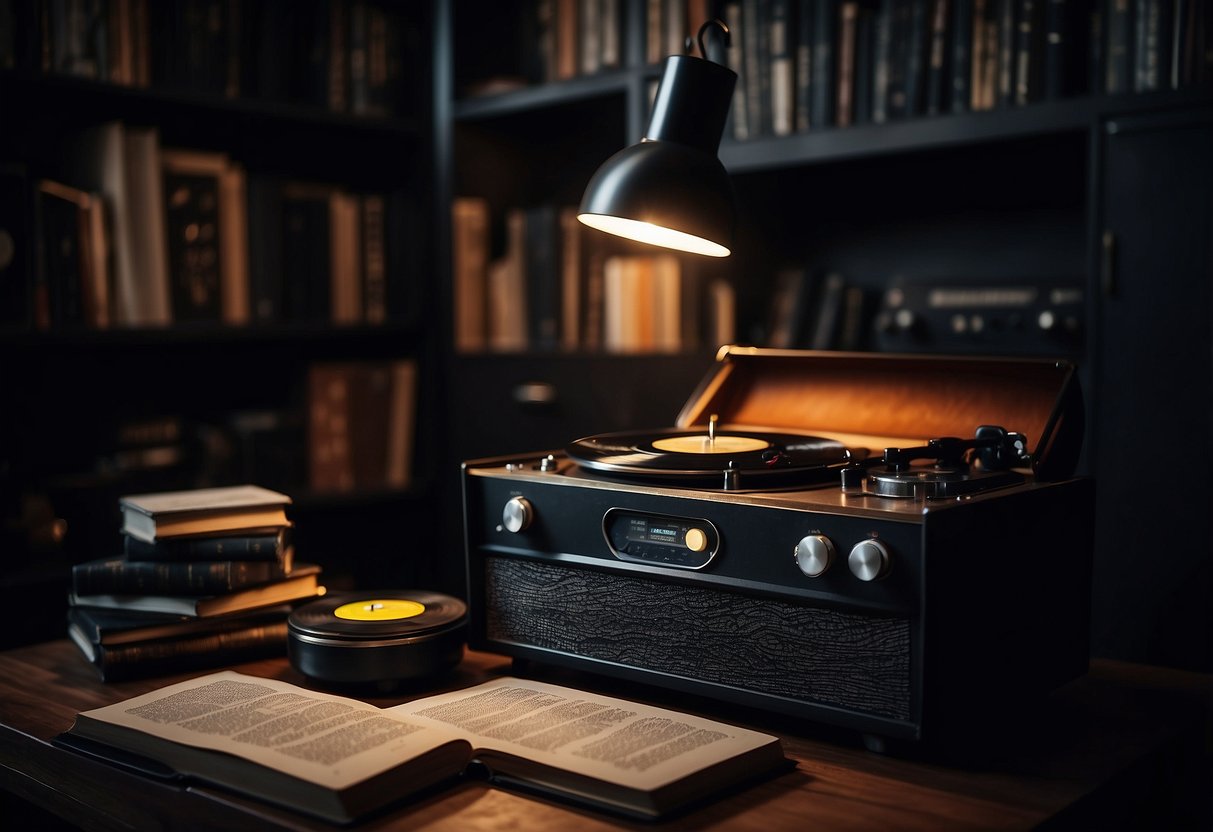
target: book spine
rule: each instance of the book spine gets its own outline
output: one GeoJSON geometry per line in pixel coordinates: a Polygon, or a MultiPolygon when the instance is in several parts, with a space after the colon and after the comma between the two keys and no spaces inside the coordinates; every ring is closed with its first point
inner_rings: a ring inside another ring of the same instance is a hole
{"type": "Polygon", "coordinates": [[[813,17],[812,0],[799,0],[796,18],[796,29],[797,33],[794,44],[795,64],[795,99],[794,103],[795,131],[803,133],[809,131],[814,126],[811,121],[811,101],[813,54],[813,17]]]}
{"type": "Polygon", "coordinates": [[[951,56],[947,48],[950,22],[949,17],[949,0],[933,0],[931,7],[929,48],[928,53],[926,109],[928,115],[938,115],[946,111],[949,89],[949,60],[951,56]]]}
{"type": "Polygon", "coordinates": [[[812,111],[810,122],[819,128],[834,125],[837,86],[836,59],[835,51],[839,22],[837,0],[817,0],[815,8],[813,58],[812,111]]]}
{"type": "Polygon", "coordinates": [[[223,318],[221,275],[219,207],[220,203],[220,186],[217,176],[183,173],[166,168],[163,175],[166,210],[167,247],[169,263],[170,291],[174,320],[184,323],[199,322],[219,322],[223,318]]]}
{"type": "Polygon", "coordinates": [[[794,123],[795,76],[791,0],[772,0],[770,8],[769,34],[768,38],[770,57],[769,63],[772,131],[774,135],[780,136],[792,134],[794,123]]]}
{"type": "Polygon", "coordinates": [[[1105,17],[1106,42],[1104,91],[1110,94],[1126,92],[1132,88],[1130,47],[1132,36],[1130,0],[1108,0],[1105,17]]]}
{"type": "Polygon", "coordinates": [[[123,540],[124,554],[129,561],[195,562],[200,561],[268,561],[284,564],[286,548],[286,530],[270,534],[202,537],[148,542],[126,535],[123,540]]]}
{"type": "Polygon", "coordinates": [[[968,111],[971,105],[972,86],[974,32],[974,0],[953,0],[952,19],[952,47],[950,73],[952,81],[951,90],[951,109],[953,113],[962,113],[968,111]]]}
{"type": "Polygon", "coordinates": [[[72,567],[73,589],[77,596],[108,594],[208,595],[222,594],[268,582],[286,576],[280,563],[268,561],[149,562],[112,559],[77,564],[72,567]]]}

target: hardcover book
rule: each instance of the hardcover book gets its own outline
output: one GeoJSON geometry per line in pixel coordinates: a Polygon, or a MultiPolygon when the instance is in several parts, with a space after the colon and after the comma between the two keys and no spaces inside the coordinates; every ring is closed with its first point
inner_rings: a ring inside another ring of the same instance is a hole
{"type": "Polygon", "coordinates": [[[182,619],[182,621],[206,626],[193,629],[167,621],[157,626],[171,635],[135,640],[134,635],[142,631],[153,631],[157,624],[128,630],[100,629],[109,625],[95,620],[95,615],[106,613],[82,608],[69,609],[68,636],[105,682],[111,682],[151,675],[194,670],[261,658],[284,655],[286,648],[288,607],[275,607],[272,614],[239,615],[211,619],[182,619]]]}
{"type": "Polygon", "coordinates": [[[283,579],[289,573],[281,562],[266,560],[253,561],[219,560],[174,562],[128,560],[123,558],[105,558],[72,565],[72,590],[78,595],[101,594],[129,594],[210,595],[227,593],[283,579]]]}
{"type": "Polygon", "coordinates": [[[67,612],[68,624],[85,640],[95,645],[116,646],[177,639],[183,636],[193,636],[246,627],[252,624],[284,621],[293,609],[289,603],[256,610],[206,618],[141,611],[82,607],[70,607],[67,612]]]}
{"type": "Polygon", "coordinates": [[[232,592],[202,596],[160,594],[112,593],[79,594],[73,591],[69,596],[69,603],[73,606],[168,613],[178,615],[206,617],[309,599],[323,593],[324,589],[319,583],[320,568],[313,564],[300,564],[294,569],[289,577],[232,592]]]}
{"type": "Polygon", "coordinates": [[[128,561],[183,562],[212,561],[273,561],[281,564],[284,572],[290,572],[292,548],[288,541],[289,527],[269,527],[264,529],[243,530],[236,533],[221,533],[214,535],[173,538],[148,542],[126,534],[123,538],[123,552],[128,561]]]}
{"type": "Polygon", "coordinates": [[[641,818],[656,818],[788,766],[778,738],[698,717],[562,687],[506,677],[466,690],[420,699],[388,709],[287,684],[227,671],[188,681],[78,715],[60,744],[91,743],[94,754],[112,749],[150,759],[181,774],[342,824],[469,771],[475,761],[491,782],[641,818]]]}
{"type": "Polygon", "coordinates": [[[284,511],[291,501],[286,495],[253,485],[236,486],[132,495],[120,498],[119,503],[123,519],[122,532],[150,543],[164,538],[271,527],[283,527],[289,524],[284,511]]]}

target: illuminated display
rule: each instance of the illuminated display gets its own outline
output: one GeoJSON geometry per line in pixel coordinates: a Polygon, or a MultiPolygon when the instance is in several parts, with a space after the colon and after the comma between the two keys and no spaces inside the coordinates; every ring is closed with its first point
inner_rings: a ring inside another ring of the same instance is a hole
{"type": "Polygon", "coordinates": [[[684,529],[667,525],[652,524],[645,518],[634,517],[629,520],[627,534],[627,540],[635,542],[648,543],[658,543],[682,546],[685,535],[684,529]]]}
{"type": "Polygon", "coordinates": [[[719,533],[707,519],[645,514],[614,508],[607,511],[603,520],[603,531],[612,552],[618,559],[683,569],[703,569],[715,556],[720,544],[719,533]]]}

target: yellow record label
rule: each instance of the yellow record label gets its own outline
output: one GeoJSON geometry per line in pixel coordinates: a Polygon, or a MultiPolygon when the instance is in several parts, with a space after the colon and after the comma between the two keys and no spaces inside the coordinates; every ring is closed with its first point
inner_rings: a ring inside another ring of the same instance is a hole
{"type": "Polygon", "coordinates": [[[701,435],[675,436],[658,439],[652,442],[653,447],[659,450],[678,453],[717,454],[735,453],[760,450],[769,447],[770,443],[760,439],[745,436],[721,435],[712,437],[701,435]]]}
{"type": "Polygon", "coordinates": [[[360,621],[385,621],[409,618],[422,614],[426,609],[425,605],[411,600],[393,599],[369,599],[344,604],[334,610],[334,615],[342,619],[360,621]]]}

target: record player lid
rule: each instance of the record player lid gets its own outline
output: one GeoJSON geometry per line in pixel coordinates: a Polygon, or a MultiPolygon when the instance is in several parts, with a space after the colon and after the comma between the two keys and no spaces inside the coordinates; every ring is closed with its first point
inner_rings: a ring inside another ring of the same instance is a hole
{"type": "Polygon", "coordinates": [[[1074,365],[1053,359],[993,358],[779,350],[726,346],[680,412],[676,424],[679,429],[706,424],[713,413],[724,423],[770,429],[796,430],[832,438],[880,454],[885,448],[945,436],[971,437],[979,425],[998,425],[1027,436],[1035,476],[1048,481],[1072,476],[1084,436],[1083,403],[1074,365]]]}

